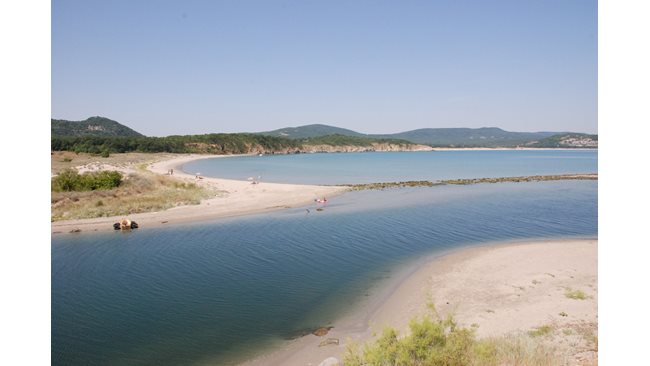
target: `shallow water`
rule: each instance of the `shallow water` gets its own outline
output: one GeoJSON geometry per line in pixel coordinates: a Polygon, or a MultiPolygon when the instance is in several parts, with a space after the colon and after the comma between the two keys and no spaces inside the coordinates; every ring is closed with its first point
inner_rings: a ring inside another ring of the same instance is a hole
{"type": "MultiPolygon", "coordinates": [[[[354,192],[331,199],[322,211],[316,211],[317,205],[267,214],[214,222],[123,233],[56,235],[52,237],[52,363],[56,365],[152,365],[232,364],[254,355],[252,350],[259,351],[300,334],[305,330],[331,323],[355,305],[373,285],[391,275],[395,266],[435,252],[490,241],[552,237],[597,236],[597,181],[558,181],[554,182],[489,184],[354,192]]],[[[584,160],[591,161],[590,154],[586,152],[584,160]]]]}
{"type": "Polygon", "coordinates": [[[287,155],[248,156],[197,160],[184,165],[181,169],[190,174],[200,173],[207,176],[244,180],[248,178],[261,176],[263,181],[283,183],[322,184],[347,184],[415,180],[427,180],[434,181],[447,179],[541,175],[571,173],[597,173],[597,150],[498,150],[470,151],[402,152],[378,152],[338,154],[334,153],[287,155]]]}

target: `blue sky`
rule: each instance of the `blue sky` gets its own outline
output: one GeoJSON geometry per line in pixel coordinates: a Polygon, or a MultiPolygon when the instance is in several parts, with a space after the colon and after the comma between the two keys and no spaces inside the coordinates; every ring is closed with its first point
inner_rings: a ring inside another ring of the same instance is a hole
{"type": "Polygon", "coordinates": [[[369,133],[387,133],[427,127],[499,127],[512,131],[558,131],[597,132],[597,2],[584,0],[504,1],[52,1],[52,118],[79,120],[96,115],[109,117],[148,135],[257,131],[314,123],[324,123],[369,133]]]}

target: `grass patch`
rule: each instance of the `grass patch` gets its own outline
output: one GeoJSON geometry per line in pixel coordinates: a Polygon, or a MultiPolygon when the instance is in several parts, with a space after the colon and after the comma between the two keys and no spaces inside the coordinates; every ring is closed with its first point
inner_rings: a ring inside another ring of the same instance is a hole
{"type": "Polygon", "coordinates": [[[540,337],[548,335],[552,333],[554,329],[552,326],[548,325],[545,325],[538,327],[530,331],[528,331],[528,335],[532,337],[540,337]]]}
{"type": "Polygon", "coordinates": [[[77,192],[52,192],[51,203],[51,221],[127,215],[137,213],[159,211],[177,206],[198,204],[204,199],[214,197],[221,193],[215,189],[207,187],[201,187],[192,182],[186,182],[177,178],[158,175],[148,172],[131,173],[125,178],[120,186],[112,189],[77,192]]]}
{"type": "Polygon", "coordinates": [[[496,337],[478,340],[473,349],[474,354],[472,361],[469,365],[493,366],[502,365],[525,365],[538,366],[555,365],[564,364],[558,355],[556,349],[537,340],[523,335],[508,335],[510,336],[496,337]]]}
{"type": "Polygon", "coordinates": [[[583,291],[579,290],[573,290],[570,288],[566,288],[565,295],[567,298],[577,300],[584,300],[588,298],[588,297],[583,291]]]}

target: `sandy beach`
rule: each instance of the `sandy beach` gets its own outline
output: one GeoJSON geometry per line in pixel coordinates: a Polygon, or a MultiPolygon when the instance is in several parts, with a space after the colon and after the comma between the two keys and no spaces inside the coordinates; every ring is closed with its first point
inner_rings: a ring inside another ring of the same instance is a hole
{"type": "MultiPolygon", "coordinates": [[[[183,173],[179,167],[190,161],[211,158],[228,158],[223,155],[204,155],[186,154],[150,164],[148,169],[157,174],[166,175],[173,168],[173,176],[200,185],[212,186],[222,192],[213,198],[204,200],[198,205],[189,205],[176,207],[163,211],[128,215],[130,219],[136,221],[140,226],[140,230],[168,225],[205,221],[214,219],[260,213],[306,205],[313,202],[317,198],[325,197],[330,198],[346,191],[346,187],[266,183],[253,184],[249,181],[244,181],[204,177],[200,179],[193,175],[183,173]]],[[[59,221],[51,223],[51,233],[67,233],[73,230],[90,231],[113,231],[112,224],[120,220],[121,216],[88,219],[59,221]]]]}
{"type": "Polygon", "coordinates": [[[401,276],[386,285],[351,314],[335,322],[332,330],[325,336],[308,335],[290,343],[283,349],[262,356],[244,365],[318,365],[331,356],[341,360],[348,342],[365,342],[373,338],[373,333],[389,326],[399,329],[401,334],[407,330],[409,320],[427,313],[427,303],[432,302],[440,315],[453,314],[460,326],[474,328],[478,338],[509,336],[532,337],[526,333],[542,327],[549,332],[536,339],[554,350],[566,364],[586,365],[597,364],[598,300],[597,252],[598,243],[596,239],[587,240],[567,239],[481,245],[458,250],[424,262],[413,268],[404,268],[401,276]],[[338,339],[339,344],[318,346],[328,338],[338,339]],[[571,291],[582,293],[582,299],[571,295],[571,291]]]}

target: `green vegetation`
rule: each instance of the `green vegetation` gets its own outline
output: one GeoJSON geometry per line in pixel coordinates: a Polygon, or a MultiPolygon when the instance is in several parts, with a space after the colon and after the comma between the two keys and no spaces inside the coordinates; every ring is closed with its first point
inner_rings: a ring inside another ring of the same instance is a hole
{"type": "Polygon", "coordinates": [[[88,172],[80,175],[76,170],[69,169],[62,172],[52,179],[51,186],[52,190],[56,192],[86,191],[99,190],[105,190],[119,187],[122,182],[122,177],[121,173],[114,171],[88,172]]]}
{"type": "Polygon", "coordinates": [[[552,333],[554,329],[552,326],[548,325],[544,325],[539,327],[538,327],[528,332],[528,335],[532,337],[539,337],[548,335],[552,333]]]}
{"type": "Polygon", "coordinates": [[[352,130],[320,124],[312,124],[303,126],[284,128],[259,134],[297,139],[311,139],[324,136],[333,135],[379,139],[401,140],[438,147],[507,147],[526,146],[543,141],[547,138],[562,133],[556,132],[513,132],[505,131],[499,128],[427,128],[391,134],[364,134],[352,130]]]}
{"type": "Polygon", "coordinates": [[[102,117],[92,117],[83,121],[51,120],[51,136],[130,136],[137,137],[143,135],[115,121],[102,117]]]}
{"type": "Polygon", "coordinates": [[[86,153],[107,155],[111,153],[141,152],[152,153],[158,152],[181,153],[230,154],[241,154],[262,152],[270,154],[277,153],[295,153],[310,151],[310,146],[320,145],[341,146],[371,146],[375,143],[387,143],[404,146],[412,145],[408,142],[401,140],[381,140],[362,137],[352,137],[340,135],[333,135],[309,139],[299,140],[255,134],[215,134],[157,137],[133,137],[69,136],[65,137],[53,136],[51,140],[51,151],[71,151],[79,153],[86,153]]]}
{"type": "Polygon", "coordinates": [[[301,145],[293,140],[259,135],[245,134],[209,134],[205,135],[172,136],[164,137],[99,137],[95,136],[75,137],[51,137],[51,151],[69,151],[99,154],[105,151],[112,153],[141,152],[152,153],[158,152],[179,153],[241,154],[256,151],[263,151],[268,152],[297,150],[301,145]]]}
{"type": "Polygon", "coordinates": [[[298,140],[304,145],[320,145],[343,146],[372,146],[373,143],[404,145],[408,145],[413,144],[409,141],[398,139],[379,139],[355,136],[349,136],[338,134],[308,138],[298,140]]]}
{"type": "Polygon", "coordinates": [[[565,134],[558,134],[542,139],[539,141],[527,144],[528,147],[545,148],[593,148],[598,146],[598,135],[594,135],[575,133],[567,133],[565,134]]]}
{"type": "Polygon", "coordinates": [[[399,338],[396,330],[387,327],[374,345],[366,346],[361,354],[354,346],[348,348],[344,361],[345,365],[355,366],[368,365],[469,365],[474,355],[473,349],[475,345],[474,334],[472,330],[458,327],[451,317],[435,320],[425,316],[421,321],[412,320],[410,324],[410,334],[405,337],[399,338]]]}
{"type": "Polygon", "coordinates": [[[350,343],[347,348],[343,363],[347,366],[373,366],[396,365],[402,366],[431,365],[459,366],[464,365],[539,365],[557,364],[558,360],[552,349],[526,336],[492,338],[476,340],[473,329],[462,328],[457,325],[452,317],[441,319],[426,316],[420,320],[414,318],[409,325],[410,331],[408,335],[400,337],[397,331],[391,328],[386,328],[377,340],[362,347],[355,343],[350,343]]]}
{"type": "Polygon", "coordinates": [[[131,173],[125,178],[120,186],[111,189],[88,191],[53,191],[51,199],[51,221],[88,218],[127,215],[136,213],[158,211],[181,205],[188,205],[199,204],[202,200],[219,195],[221,192],[209,186],[201,186],[169,176],[163,176],[148,172],[131,173]]]}
{"type": "Polygon", "coordinates": [[[369,137],[380,138],[395,138],[407,140],[412,142],[425,144],[436,147],[514,147],[545,138],[557,134],[553,132],[537,132],[533,133],[523,132],[511,132],[492,127],[484,128],[426,128],[386,135],[369,135],[369,137]]]}
{"type": "MultiPolygon", "coordinates": [[[[517,146],[554,148],[559,147],[597,147],[598,136],[576,133],[544,132],[511,132],[496,128],[427,128],[391,134],[365,134],[342,128],[320,124],[286,128],[261,133],[214,134],[189,136],[171,136],[159,138],[149,138],[145,141],[113,142],[104,143],[111,146],[109,153],[134,151],[149,152],[204,152],[196,150],[208,149],[210,153],[219,153],[217,148],[204,146],[184,147],[184,143],[212,144],[212,136],[236,135],[245,136],[247,141],[253,144],[258,142],[250,136],[279,138],[284,141],[282,149],[293,146],[284,140],[296,141],[298,145],[312,145],[325,144],[329,145],[368,146],[373,142],[424,144],[435,147],[517,147],[517,146]],[[184,142],[180,146],[176,144],[179,138],[184,142]]],[[[51,120],[51,135],[56,138],[67,137],[144,137],[143,135],[115,121],[102,117],[92,117],[83,121],[51,120]]],[[[214,143],[222,146],[223,153],[242,153],[241,145],[238,152],[231,152],[232,146],[228,138],[214,143]]],[[[104,150],[91,151],[89,146],[97,146],[95,141],[79,144],[79,150],[69,150],[101,154],[104,150]]],[[[264,150],[269,153],[275,150],[264,150]]]]}
{"type": "Polygon", "coordinates": [[[566,288],[565,295],[568,298],[576,300],[584,300],[588,297],[587,296],[583,291],[579,290],[573,290],[569,288],[566,288]]]}
{"type": "Polygon", "coordinates": [[[363,138],[364,134],[347,129],[320,124],[312,124],[296,127],[289,127],[271,131],[258,133],[261,134],[271,136],[291,138],[294,139],[304,139],[331,135],[354,136],[359,136],[363,138]]]}

